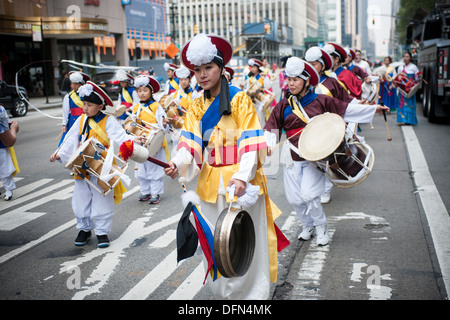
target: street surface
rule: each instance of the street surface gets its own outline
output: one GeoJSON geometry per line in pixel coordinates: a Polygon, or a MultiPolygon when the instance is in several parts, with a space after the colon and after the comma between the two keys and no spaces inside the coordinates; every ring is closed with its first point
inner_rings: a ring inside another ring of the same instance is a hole
{"type": "MultiPolygon", "coordinates": [[[[351,189],[333,188],[331,203],[323,205],[329,221],[330,245],[317,248],[314,238],[306,243],[296,239],[302,228],[284,195],[282,168],[268,162],[267,171],[270,197],[284,213],[276,222],[292,243],[279,256],[279,280],[272,288],[272,300],[316,299],[321,300],[438,300],[447,298],[449,265],[448,229],[441,233],[429,225],[429,219],[439,226],[448,225],[450,202],[450,126],[431,124],[423,117],[418,103],[419,124],[415,127],[397,127],[394,114],[388,115],[390,133],[393,140],[388,143],[385,123],[382,116],[376,115],[373,122],[374,130],[364,123],[361,134],[375,152],[375,166],[369,177],[361,184],[351,189]],[[433,188],[420,187],[422,173],[428,174],[433,188]],[[411,170],[414,160],[424,154],[420,172],[411,170]],[[418,139],[410,152],[407,147],[412,135],[418,139]],[[432,218],[440,210],[441,216],[432,218]]],[[[109,248],[97,249],[95,236],[85,247],[75,247],[73,243],[77,233],[71,206],[73,179],[60,163],[49,163],[49,156],[57,147],[56,139],[60,131],[59,120],[48,118],[36,112],[30,112],[25,118],[16,118],[20,125],[19,139],[15,147],[21,170],[16,179],[17,188],[12,201],[0,200],[0,300],[117,300],[121,299],[154,300],[212,300],[208,285],[202,285],[204,275],[200,250],[191,258],[176,264],[176,227],[183,208],[181,202],[182,189],[177,181],[165,177],[165,192],[159,205],[138,202],[139,190],[138,183],[134,176],[134,162],[126,170],[132,180],[121,206],[116,206],[109,248]]],[[[44,110],[49,114],[58,117],[61,113],[60,108],[44,110]]],[[[195,183],[187,185],[187,189],[194,189],[195,183]]]]}

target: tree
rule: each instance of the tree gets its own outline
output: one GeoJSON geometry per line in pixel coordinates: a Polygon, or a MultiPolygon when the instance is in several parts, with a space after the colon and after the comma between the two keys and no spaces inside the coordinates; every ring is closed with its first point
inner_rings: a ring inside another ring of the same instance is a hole
{"type": "Polygon", "coordinates": [[[432,10],[434,7],[435,0],[400,0],[400,8],[397,14],[398,20],[396,27],[396,31],[398,35],[399,41],[400,43],[404,43],[406,39],[406,32],[408,24],[411,22],[418,9],[421,8],[428,12],[432,10]]]}

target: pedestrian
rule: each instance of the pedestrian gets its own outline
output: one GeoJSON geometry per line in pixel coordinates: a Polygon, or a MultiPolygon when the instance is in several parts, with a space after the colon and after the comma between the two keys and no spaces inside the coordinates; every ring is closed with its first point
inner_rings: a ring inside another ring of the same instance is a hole
{"type": "Polygon", "coordinates": [[[386,69],[382,77],[382,80],[380,88],[380,102],[382,101],[385,105],[389,107],[391,112],[396,112],[398,103],[397,100],[397,94],[395,86],[393,84],[393,80],[397,74],[395,67],[392,66],[392,58],[389,56],[384,58],[384,62],[386,69]]]}
{"type": "Polygon", "coordinates": [[[214,280],[208,271],[207,280],[215,298],[240,300],[251,299],[269,299],[270,282],[276,282],[277,272],[277,242],[275,226],[273,222],[275,211],[268,196],[266,181],[261,162],[266,152],[266,144],[257,114],[250,99],[241,89],[229,85],[224,73],[226,64],[230,61],[233,51],[229,41],[216,35],[198,34],[183,47],[182,54],[182,61],[185,66],[194,71],[197,79],[204,90],[204,96],[195,100],[187,114],[185,124],[182,131],[177,154],[169,163],[170,168],[164,169],[167,175],[174,178],[179,174],[189,182],[199,173],[196,191],[199,198],[202,216],[214,226],[221,212],[229,206],[229,196],[230,188],[235,188],[234,194],[240,202],[245,195],[250,196],[249,189],[257,190],[251,197],[254,203],[243,204],[252,219],[255,231],[255,250],[251,264],[246,274],[240,277],[226,278],[222,276],[214,280]]]}
{"type": "MultiPolygon", "coordinates": [[[[165,133],[168,132],[169,127],[167,123],[167,116],[160,104],[154,100],[154,94],[160,91],[160,86],[157,80],[149,76],[138,76],[135,80],[135,86],[137,90],[140,102],[133,107],[133,111],[131,117],[135,119],[137,123],[150,129],[154,126],[159,130],[163,130],[165,133]]],[[[158,204],[160,201],[160,195],[164,193],[164,170],[159,166],[151,162],[147,161],[146,162],[137,164],[137,169],[134,176],[139,180],[141,195],[138,200],[142,202],[147,201],[151,204],[158,204]]],[[[168,145],[165,137],[163,143],[154,157],[159,160],[166,162],[170,156],[168,150],[168,145]]]]}
{"type": "MultiPolygon", "coordinates": [[[[302,158],[298,149],[299,134],[313,117],[328,112],[336,113],[342,117],[345,122],[367,123],[371,121],[375,112],[380,113],[384,110],[390,110],[384,106],[353,104],[325,95],[314,93],[314,87],[318,85],[320,78],[312,65],[296,57],[287,60],[286,71],[288,78],[290,94],[277,104],[267,122],[264,129],[275,135],[280,139],[283,129],[289,139],[282,150],[280,162],[284,163],[284,184],[287,201],[293,206],[302,225],[302,231],[297,238],[308,241],[313,235],[317,235],[317,244],[322,246],[328,244],[329,240],[327,220],[319,197],[324,193],[325,185],[323,172],[317,169],[314,164],[307,162],[302,158]]],[[[277,139],[267,139],[272,141],[277,139]]]]}
{"type": "Polygon", "coordinates": [[[61,73],[61,75],[58,81],[58,85],[60,90],[60,95],[62,99],[71,91],[71,81],[70,81],[68,72],[66,70],[62,70],[61,73]]]}
{"type": "Polygon", "coordinates": [[[0,103],[0,181],[2,182],[5,189],[5,195],[4,200],[8,201],[12,199],[13,191],[16,187],[13,177],[20,172],[14,148],[17,138],[17,134],[19,131],[19,124],[15,121],[9,122],[9,118],[6,110],[0,103]]]}
{"type": "Polygon", "coordinates": [[[78,118],[79,116],[83,114],[83,100],[79,96],[77,92],[80,87],[90,80],[90,76],[86,74],[81,72],[71,71],[69,74],[71,92],[65,95],[62,106],[62,135],[60,140],[59,145],[61,145],[65,138],[66,133],[70,130],[72,126],[78,118]]]}
{"type": "MultiPolygon", "coordinates": [[[[146,140],[142,137],[134,137],[126,133],[114,117],[102,113],[106,106],[113,106],[113,102],[103,89],[89,81],[79,88],[78,92],[83,101],[84,112],[75,122],[66,135],[66,139],[58,151],[50,156],[50,162],[58,161],[66,164],[77,151],[80,145],[93,136],[108,150],[114,142],[118,145],[130,140],[141,143],[146,140]]],[[[114,204],[120,204],[124,190],[121,182],[114,188],[114,192],[109,192],[105,196],[96,189],[100,189],[98,178],[94,174],[90,174],[85,170],[81,169],[79,173],[74,175],[75,181],[72,200],[72,206],[77,222],[78,235],[73,243],[77,246],[82,246],[86,244],[92,235],[92,230],[96,234],[99,248],[108,247],[110,243],[108,235],[111,230],[112,220],[114,213],[114,204]]]]}
{"type": "MultiPolygon", "coordinates": [[[[416,125],[418,122],[416,114],[416,94],[409,98],[405,97],[398,89],[398,99],[397,122],[398,125],[416,125]]],[[[397,74],[401,74],[412,80],[416,82],[419,80],[419,70],[417,66],[411,62],[412,56],[410,52],[405,52],[403,55],[403,64],[399,66],[397,70],[397,74]]]]}
{"type": "Polygon", "coordinates": [[[121,123],[128,117],[128,113],[133,109],[133,106],[139,103],[139,97],[137,93],[136,89],[133,85],[134,81],[134,77],[129,73],[128,73],[123,70],[119,70],[117,74],[117,80],[119,80],[119,83],[122,90],[119,93],[118,104],[126,107],[127,111],[116,119],[121,123]]]}

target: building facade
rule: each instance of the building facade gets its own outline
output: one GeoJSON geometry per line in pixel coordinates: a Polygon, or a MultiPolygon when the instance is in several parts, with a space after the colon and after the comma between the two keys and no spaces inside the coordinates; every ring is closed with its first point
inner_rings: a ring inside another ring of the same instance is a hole
{"type": "Polygon", "coordinates": [[[313,37],[317,32],[318,28],[317,13],[317,0],[168,0],[167,7],[167,13],[169,20],[168,27],[175,43],[180,47],[189,40],[197,33],[217,34],[230,40],[235,50],[235,55],[250,55],[255,53],[251,49],[258,36],[265,38],[263,48],[269,48],[260,56],[268,56],[272,57],[275,52],[279,56],[286,54],[301,54],[304,49],[304,40],[310,32],[313,37]],[[275,35],[269,37],[263,32],[258,32],[258,35],[249,33],[249,31],[259,24],[269,25],[270,33],[275,35]]]}

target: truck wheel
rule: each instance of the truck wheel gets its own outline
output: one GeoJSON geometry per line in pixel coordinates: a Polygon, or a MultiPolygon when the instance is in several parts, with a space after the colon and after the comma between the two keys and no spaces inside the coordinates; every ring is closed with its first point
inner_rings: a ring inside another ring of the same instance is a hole
{"type": "Polygon", "coordinates": [[[428,107],[429,93],[429,86],[425,84],[423,86],[422,104],[422,108],[423,116],[426,117],[428,116],[428,110],[427,105],[428,107]]]}
{"type": "Polygon", "coordinates": [[[28,110],[28,106],[26,102],[19,98],[17,98],[14,100],[14,104],[10,111],[11,111],[11,114],[15,117],[21,117],[26,115],[28,110]]]}

